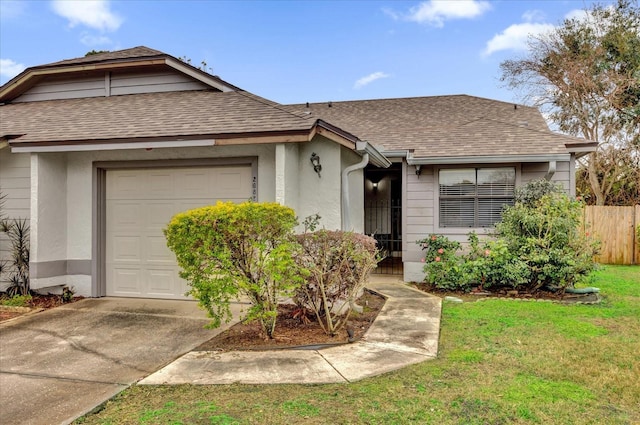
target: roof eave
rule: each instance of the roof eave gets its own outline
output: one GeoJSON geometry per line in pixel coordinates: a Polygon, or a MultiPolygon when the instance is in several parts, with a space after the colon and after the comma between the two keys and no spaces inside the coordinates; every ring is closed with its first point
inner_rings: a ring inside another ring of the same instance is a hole
{"type": "Polygon", "coordinates": [[[380,168],[387,168],[391,165],[391,161],[374,146],[368,142],[362,141],[356,142],[356,152],[362,155],[369,154],[369,162],[374,165],[380,168]]]}
{"type": "Polygon", "coordinates": [[[413,157],[413,155],[407,155],[407,163],[410,165],[439,165],[462,164],[487,163],[488,164],[507,163],[529,162],[569,161],[571,154],[531,154],[527,155],[490,155],[437,157],[413,157]]]}

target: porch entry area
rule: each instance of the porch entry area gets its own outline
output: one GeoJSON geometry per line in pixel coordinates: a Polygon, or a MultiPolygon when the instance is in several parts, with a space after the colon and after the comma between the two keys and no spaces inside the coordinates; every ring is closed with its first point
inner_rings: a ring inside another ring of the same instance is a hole
{"type": "Polygon", "coordinates": [[[403,274],[402,249],[402,163],[394,163],[387,170],[369,166],[365,170],[365,186],[364,190],[365,202],[365,233],[372,236],[376,239],[382,258],[373,274],[403,274]]]}

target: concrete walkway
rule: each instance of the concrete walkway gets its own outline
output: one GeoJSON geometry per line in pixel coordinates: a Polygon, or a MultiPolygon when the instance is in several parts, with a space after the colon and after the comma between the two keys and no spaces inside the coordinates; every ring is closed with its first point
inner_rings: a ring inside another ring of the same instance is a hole
{"type": "Polygon", "coordinates": [[[351,382],[374,376],[433,358],[437,356],[441,308],[441,300],[404,284],[395,278],[386,276],[373,276],[367,287],[385,296],[387,301],[363,339],[355,343],[317,350],[240,351],[223,353],[191,351],[162,369],[139,382],[140,385],[177,384],[229,384],[233,383],[254,384],[304,383],[313,384],[351,382]]]}

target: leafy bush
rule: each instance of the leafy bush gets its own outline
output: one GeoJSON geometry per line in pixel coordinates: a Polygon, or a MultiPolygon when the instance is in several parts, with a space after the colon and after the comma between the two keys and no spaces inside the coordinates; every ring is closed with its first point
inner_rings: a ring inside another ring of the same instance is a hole
{"type": "Polygon", "coordinates": [[[345,325],[354,306],[354,302],[363,288],[371,271],[375,268],[378,260],[375,239],[368,236],[351,232],[319,230],[315,232],[298,235],[297,239],[302,247],[302,252],[297,258],[300,268],[310,271],[308,280],[295,291],[294,301],[299,307],[311,309],[315,314],[321,326],[327,334],[334,335],[345,325]]]}
{"type": "Polygon", "coordinates": [[[192,210],[175,215],[165,230],[168,246],[175,254],[182,270],[179,275],[188,281],[191,287],[190,294],[199,300],[199,304],[206,309],[212,319],[211,327],[219,327],[223,319],[227,322],[231,319],[230,300],[243,296],[250,298],[251,306],[246,315],[246,320],[258,320],[267,336],[273,339],[276,322],[278,300],[282,297],[290,296],[302,281],[303,275],[293,258],[297,248],[292,232],[297,222],[293,209],[274,203],[258,203],[248,202],[240,204],[219,202],[215,205],[192,210]]]}
{"type": "Polygon", "coordinates": [[[469,235],[470,252],[464,258],[466,268],[473,282],[477,284],[482,288],[487,289],[494,287],[509,287],[516,288],[527,283],[529,278],[529,270],[527,264],[510,251],[505,241],[500,239],[496,240],[490,240],[480,244],[478,237],[474,232],[469,235]]]}
{"type": "Polygon", "coordinates": [[[425,256],[423,260],[425,263],[424,270],[425,274],[425,282],[431,284],[440,289],[449,290],[466,290],[470,285],[470,278],[463,260],[457,253],[461,247],[460,243],[449,239],[441,235],[431,234],[426,238],[417,242],[421,246],[425,256]]]}
{"type": "Polygon", "coordinates": [[[495,227],[495,239],[481,243],[475,233],[469,235],[469,252],[465,255],[456,255],[461,244],[448,240],[445,236],[433,235],[419,242],[425,252],[425,281],[440,289],[453,290],[465,290],[476,284],[484,288],[508,287],[533,291],[541,288],[562,289],[571,286],[583,279],[596,267],[594,256],[597,252],[598,243],[580,230],[582,203],[568,198],[561,186],[542,180],[535,180],[516,190],[516,204],[505,208],[502,219],[495,227]]]}
{"type": "Polygon", "coordinates": [[[580,226],[582,211],[582,204],[569,198],[566,194],[552,192],[529,204],[519,202],[504,211],[502,221],[496,225],[496,232],[499,239],[504,241],[509,251],[527,264],[530,274],[526,289],[533,290],[544,287],[565,287],[572,286],[591,272],[595,267],[594,256],[597,252],[597,244],[580,231],[580,226]]]}

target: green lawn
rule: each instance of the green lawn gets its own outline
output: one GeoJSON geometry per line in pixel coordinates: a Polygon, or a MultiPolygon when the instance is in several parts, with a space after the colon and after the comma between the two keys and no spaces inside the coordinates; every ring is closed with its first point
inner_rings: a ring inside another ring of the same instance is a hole
{"type": "Polygon", "coordinates": [[[595,274],[591,285],[601,288],[604,300],[600,305],[564,305],[546,302],[499,300],[443,305],[439,359],[352,384],[320,385],[134,386],[107,403],[100,412],[82,418],[75,423],[92,424],[323,424],[329,423],[398,424],[406,423],[435,424],[629,424],[640,423],[640,267],[607,266],[595,274]]]}

